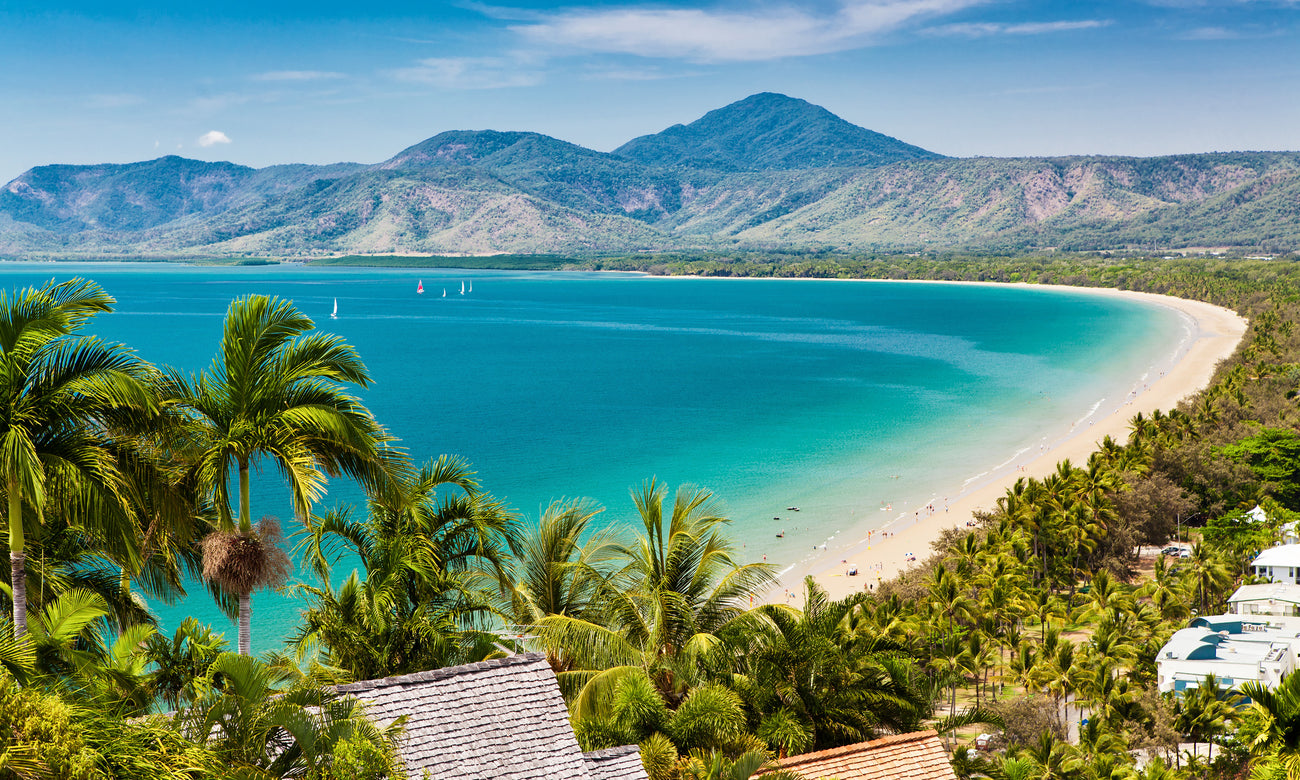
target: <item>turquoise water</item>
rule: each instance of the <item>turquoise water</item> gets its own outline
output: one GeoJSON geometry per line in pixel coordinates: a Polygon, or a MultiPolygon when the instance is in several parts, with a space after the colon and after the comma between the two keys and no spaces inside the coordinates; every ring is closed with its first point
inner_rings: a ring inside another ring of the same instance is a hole
{"type": "MultiPolygon", "coordinates": [[[[328,269],[287,266],[223,269],[170,266],[6,265],[0,279],[6,288],[76,275],[94,278],[119,300],[118,311],[94,320],[91,331],[134,347],[150,360],[194,372],[209,365],[230,299],[251,292],[289,297],[324,328],[355,344],[377,382],[362,395],[370,408],[420,460],[448,452],[471,460],[486,488],[530,519],[553,498],[587,496],[606,506],[605,521],[622,528],[635,521],[628,490],[648,478],[707,486],[723,500],[746,556],[792,565],[816,545],[866,524],[879,525],[965,482],[1067,430],[1092,410],[1105,411],[1167,362],[1189,335],[1184,318],[1167,308],[1058,290],[913,283],[652,278],[638,275],[328,269]],[[328,318],[337,297],[338,319],[328,318]]],[[[254,596],[254,650],[273,650],[294,623],[298,606],[280,594],[254,596]]],[[[155,605],[166,630],[191,613],[220,629],[230,626],[201,589],[180,605],[155,605]]],[[[268,468],[255,486],[254,514],[288,515],[289,499],[268,468]]],[[[333,483],[326,503],[360,499],[350,484],[333,483]]]]}

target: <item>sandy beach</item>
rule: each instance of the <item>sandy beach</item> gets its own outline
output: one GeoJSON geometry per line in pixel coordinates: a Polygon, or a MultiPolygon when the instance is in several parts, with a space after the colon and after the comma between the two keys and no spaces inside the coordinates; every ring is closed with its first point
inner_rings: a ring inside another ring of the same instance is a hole
{"type": "MultiPolygon", "coordinates": [[[[1210,304],[1151,294],[1104,288],[1062,288],[1090,295],[1125,297],[1167,307],[1184,314],[1192,327],[1189,337],[1161,374],[1134,389],[1119,405],[1092,419],[1091,423],[1049,442],[1040,453],[1028,453],[966,486],[935,484],[931,495],[949,497],[879,528],[867,521],[843,534],[846,543],[830,548],[811,561],[789,568],[767,595],[768,602],[801,605],[804,576],[812,574],[833,598],[840,598],[898,574],[911,565],[909,553],[919,561],[931,555],[930,544],[946,528],[967,526],[976,511],[991,509],[1018,477],[1043,477],[1054,471],[1058,462],[1066,459],[1082,465],[1106,435],[1122,441],[1127,439],[1129,422],[1134,414],[1173,409],[1179,401],[1207,386],[1218,363],[1232,354],[1246,330],[1247,321],[1234,312],[1210,304]],[[850,569],[857,569],[857,576],[846,576],[850,569]]],[[[980,473],[984,464],[972,463],[971,473],[980,473]]]]}

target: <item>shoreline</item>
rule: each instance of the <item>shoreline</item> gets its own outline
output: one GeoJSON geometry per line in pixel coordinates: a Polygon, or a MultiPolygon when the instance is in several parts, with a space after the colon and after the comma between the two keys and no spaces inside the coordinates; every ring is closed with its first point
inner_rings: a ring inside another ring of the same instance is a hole
{"type": "MultiPolygon", "coordinates": [[[[864,502],[859,508],[861,520],[835,536],[853,541],[829,547],[814,558],[790,564],[778,574],[778,581],[763,595],[762,602],[797,604],[803,596],[803,579],[811,574],[832,599],[839,599],[899,575],[913,564],[906,554],[913,553],[917,563],[931,556],[930,545],[945,529],[965,527],[975,511],[991,509],[1019,477],[1047,477],[1063,459],[1081,466],[1107,435],[1125,442],[1129,423],[1134,414],[1173,409],[1181,400],[1206,387],[1219,363],[1234,353],[1249,323],[1233,311],[1202,302],[1149,293],[1102,288],[1017,283],[898,280],[921,284],[969,284],[1068,291],[1083,294],[1125,298],[1177,311],[1190,323],[1190,337],[1180,344],[1168,365],[1149,383],[1136,385],[1118,406],[1097,416],[1098,410],[1090,411],[1063,436],[1057,436],[1038,453],[1027,453],[988,469],[974,462],[969,472],[978,475],[961,484],[936,484],[929,492],[934,498],[910,519],[905,513],[884,524],[864,519],[873,507],[864,502]],[[845,576],[848,569],[857,568],[858,576],[845,576]],[[1076,427],[1089,418],[1095,418],[1086,427],[1076,427]]],[[[857,281],[882,283],[896,281],[863,279],[857,281]]]]}

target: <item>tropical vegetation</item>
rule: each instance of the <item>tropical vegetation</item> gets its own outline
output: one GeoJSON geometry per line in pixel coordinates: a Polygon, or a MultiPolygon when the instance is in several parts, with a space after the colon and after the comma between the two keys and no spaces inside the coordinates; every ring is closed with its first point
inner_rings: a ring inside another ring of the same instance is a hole
{"type": "Polygon", "coordinates": [[[382,778],[402,773],[394,745],[403,724],[376,724],[330,685],[488,659],[523,650],[543,652],[556,674],[584,750],[636,743],[653,780],[745,777],[783,757],[931,727],[941,733],[961,777],[1070,778],[1300,777],[1300,674],[1276,688],[1223,689],[1212,679],[1176,697],[1157,693],[1155,654],[1192,615],[1221,611],[1256,551],[1277,541],[1282,525],[1300,517],[1294,476],[1300,473],[1300,332],[1300,273],[1279,262],[1040,260],[894,258],[837,272],[1106,284],[1193,297],[1236,308],[1251,319],[1246,338],[1205,390],[1171,410],[1135,416],[1124,440],[1106,439],[1085,463],[1062,462],[1046,477],[1020,479],[972,528],[952,529],[912,570],[869,591],[834,601],[811,579],[797,604],[765,603],[773,569],[740,557],[716,497],[705,488],[645,481],[624,508],[558,501],[532,520],[518,516],[481,485],[468,463],[445,455],[416,465],[366,409],[359,393],[371,381],[359,354],[281,300],[251,295],[232,302],[211,368],[188,378],[84,332],[114,302],[95,283],[79,279],[0,295],[0,465],[12,576],[0,593],[0,777],[382,778]],[[293,587],[307,604],[288,645],[251,656],[247,601],[259,587],[293,587]],[[233,654],[224,635],[191,619],[163,635],[136,590],[162,601],[182,598],[196,581],[240,624],[233,654]],[[292,498],[291,518],[255,522],[247,475],[260,461],[278,472],[292,498]],[[366,491],[363,507],[319,506],[327,479],[352,478],[366,491]],[[1140,559],[1136,550],[1186,536],[1187,557],[1140,559]],[[977,750],[970,739],[983,730],[996,735],[990,750],[977,750]],[[1244,519],[1257,502],[1268,512],[1265,524],[1244,519]],[[622,526],[605,521],[604,510],[634,518],[622,526]]]}

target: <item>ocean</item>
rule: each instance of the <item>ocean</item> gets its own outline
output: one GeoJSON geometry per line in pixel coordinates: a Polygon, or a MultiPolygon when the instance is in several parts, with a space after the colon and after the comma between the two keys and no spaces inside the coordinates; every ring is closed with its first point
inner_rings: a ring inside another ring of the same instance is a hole
{"type": "MultiPolygon", "coordinates": [[[[7,289],[75,276],[93,278],[118,300],[116,312],[93,319],[88,331],[127,344],[151,361],[195,373],[212,362],[227,305],[237,296],[256,292],[290,299],[323,329],[355,345],[376,381],[359,395],[419,462],[450,452],[471,461],[484,487],[530,522],[555,498],[589,497],[605,507],[601,522],[626,530],[638,523],[629,490],[648,479],[707,487],[722,501],[742,557],[790,566],[821,545],[906,514],[1107,411],[1169,363],[1192,335],[1185,317],[1165,307],[1050,288],[852,281],[692,279],[616,274],[312,268],[294,265],[239,268],[141,264],[44,264],[0,266],[0,282],[7,289]]],[[[279,649],[301,606],[282,593],[254,595],[254,652],[279,649]]],[[[152,604],[166,632],[191,613],[234,639],[234,628],[200,587],[178,605],[152,604]]],[[[290,518],[288,495],[269,466],[256,477],[252,513],[290,518]]],[[[334,481],[324,506],[361,502],[355,486],[334,481]]]]}

